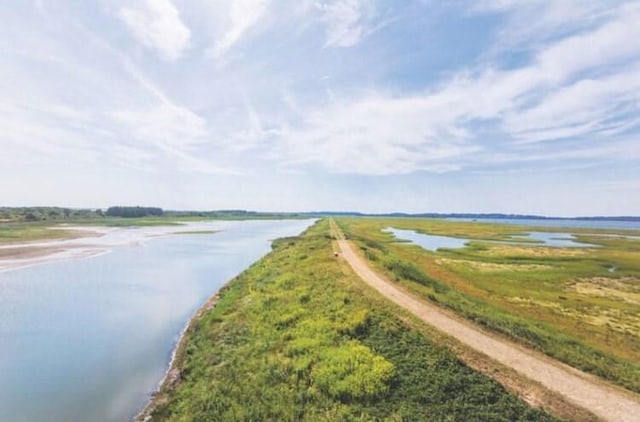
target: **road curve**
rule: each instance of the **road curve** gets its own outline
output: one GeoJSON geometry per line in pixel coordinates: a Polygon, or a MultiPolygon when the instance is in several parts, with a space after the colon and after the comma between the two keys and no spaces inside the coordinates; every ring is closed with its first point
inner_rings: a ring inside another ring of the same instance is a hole
{"type": "Polygon", "coordinates": [[[574,404],[587,410],[604,420],[619,422],[640,422],[640,402],[634,399],[632,393],[629,394],[594,377],[511,342],[489,335],[469,322],[462,322],[450,316],[435,305],[417,299],[395,286],[372,270],[361,256],[355,252],[352,245],[338,233],[338,244],[345,259],[361,279],[388,299],[408,310],[421,320],[456,339],[467,346],[512,369],[528,378],[561,395],[574,404]]]}

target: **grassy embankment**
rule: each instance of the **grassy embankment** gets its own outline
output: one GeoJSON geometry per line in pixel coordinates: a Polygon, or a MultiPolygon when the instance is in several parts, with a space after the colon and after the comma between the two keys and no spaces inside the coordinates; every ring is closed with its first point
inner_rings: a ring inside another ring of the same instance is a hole
{"type": "Polygon", "coordinates": [[[192,323],[177,354],[176,364],[182,373],[177,384],[158,395],[153,420],[275,420],[282,421],[305,420],[483,420],[551,420],[548,415],[528,407],[493,381],[465,366],[448,349],[438,345],[401,321],[394,313],[399,311],[369,290],[342,262],[333,258],[327,220],[323,220],[299,237],[277,240],[273,246],[273,251],[227,285],[221,292],[217,305],[192,323]]]}
{"type": "MultiPolygon", "coordinates": [[[[584,229],[536,228],[540,231],[570,231],[586,242],[597,244],[599,248],[552,248],[537,246],[498,244],[482,240],[508,240],[511,235],[524,233],[530,229],[503,225],[421,219],[339,219],[339,224],[347,236],[358,244],[363,254],[375,267],[413,292],[453,310],[476,322],[576,367],[610,380],[633,391],[640,392],[640,240],[617,237],[593,236],[598,230],[584,229]],[[399,243],[391,234],[381,231],[387,227],[416,230],[425,233],[474,239],[466,248],[430,252],[418,247],[399,243]]],[[[607,233],[625,233],[618,230],[607,233]]]]}

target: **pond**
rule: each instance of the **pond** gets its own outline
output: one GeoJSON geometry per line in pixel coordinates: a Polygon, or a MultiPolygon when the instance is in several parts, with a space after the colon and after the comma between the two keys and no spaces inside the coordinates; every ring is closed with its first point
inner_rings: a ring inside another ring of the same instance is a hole
{"type": "MultiPolygon", "coordinates": [[[[524,235],[511,236],[513,239],[522,240],[533,240],[537,243],[530,243],[534,246],[563,247],[599,247],[596,245],[577,241],[574,235],[570,233],[546,232],[530,232],[524,235]]],[[[512,244],[519,244],[516,242],[505,242],[512,244]]]]}
{"type": "Polygon", "coordinates": [[[434,235],[419,233],[412,230],[404,230],[392,228],[388,228],[384,231],[390,232],[398,239],[409,241],[414,244],[418,245],[427,250],[431,251],[435,251],[439,249],[446,248],[450,249],[463,248],[469,241],[469,239],[465,239],[446,236],[434,235]]]}
{"type": "MultiPolygon", "coordinates": [[[[528,246],[565,247],[599,247],[595,245],[577,241],[573,235],[569,233],[543,232],[530,232],[525,234],[512,236],[513,241],[495,241],[481,240],[484,242],[528,246]]],[[[430,251],[436,251],[439,249],[455,249],[465,247],[472,239],[438,235],[425,234],[410,230],[404,230],[393,228],[386,228],[384,231],[392,233],[397,238],[401,240],[408,241],[430,251]]]]}
{"type": "Polygon", "coordinates": [[[66,260],[0,273],[0,421],[129,421],[144,404],[163,377],[180,333],[196,309],[228,281],[270,250],[270,241],[279,237],[297,235],[311,224],[311,220],[279,221],[212,222],[208,227],[219,232],[212,234],[176,234],[153,239],[138,247],[122,247],[92,258],[66,260]]]}

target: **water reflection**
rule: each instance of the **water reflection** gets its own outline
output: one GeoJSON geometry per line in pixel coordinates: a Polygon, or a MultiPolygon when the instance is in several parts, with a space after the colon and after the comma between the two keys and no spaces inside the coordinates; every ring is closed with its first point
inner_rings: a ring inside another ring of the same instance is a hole
{"type": "Polygon", "coordinates": [[[215,224],[218,234],[174,235],[153,240],[142,247],[116,249],[111,253],[90,259],[56,262],[0,274],[0,421],[39,421],[64,420],[121,421],[131,419],[163,376],[176,340],[184,325],[199,305],[235,275],[270,250],[270,240],[300,233],[311,221],[286,221],[219,222],[215,224]]]}
{"type": "MultiPolygon", "coordinates": [[[[482,240],[483,242],[527,246],[566,247],[598,247],[598,245],[580,242],[571,233],[541,232],[530,232],[525,234],[512,236],[513,241],[498,241],[482,240]]],[[[452,249],[463,248],[473,239],[469,239],[438,235],[425,234],[410,230],[404,230],[393,228],[386,228],[384,231],[392,233],[396,238],[408,241],[430,251],[436,251],[439,249],[452,249]]]]}
{"type": "Polygon", "coordinates": [[[384,230],[390,232],[397,238],[410,241],[415,244],[418,245],[427,250],[434,251],[444,248],[452,249],[459,248],[463,248],[468,243],[469,239],[464,239],[446,236],[434,235],[419,233],[412,230],[404,230],[392,228],[388,228],[384,230]]]}

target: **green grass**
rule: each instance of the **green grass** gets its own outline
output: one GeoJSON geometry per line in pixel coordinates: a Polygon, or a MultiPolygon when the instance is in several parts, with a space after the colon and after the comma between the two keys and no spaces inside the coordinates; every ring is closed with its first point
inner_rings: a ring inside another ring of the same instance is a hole
{"type": "Polygon", "coordinates": [[[395,316],[397,309],[372,293],[342,262],[333,257],[327,221],[322,220],[300,237],[281,239],[274,243],[273,251],[227,285],[214,309],[206,313],[192,324],[177,355],[177,364],[182,372],[177,388],[164,390],[152,420],[191,421],[284,421],[315,420],[336,421],[395,420],[399,421],[446,420],[482,421],[551,420],[550,416],[527,406],[492,380],[468,368],[447,349],[436,344],[395,316]]]}
{"type": "Polygon", "coordinates": [[[27,241],[46,240],[68,238],[74,236],[74,232],[62,230],[52,230],[48,229],[53,225],[50,223],[41,223],[0,223],[0,243],[29,242],[27,241]]]}
{"type": "MultiPolygon", "coordinates": [[[[610,380],[631,390],[640,392],[640,241],[615,237],[609,238],[590,235],[598,230],[577,230],[581,239],[599,245],[599,248],[577,249],[544,248],[539,246],[491,244],[486,239],[505,240],[511,235],[533,230],[551,231],[545,228],[530,228],[491,224],[421,219],[345,219],[337,220],[346,235],[357,243],[366,258],[379,270],[417,294],[450,309],[487,328],[505,335],[576,367],[610,380]],[[428,233],[475,239],[465,248],[430,252],[416,246],[396,242],[392,235],[381,231],[388,226],[428,233]],[[615,273],[608,272],[611,267],[616,267],[615,273]]],[[[554,231],[575,231],[555,227],[554,231]]]]}

